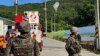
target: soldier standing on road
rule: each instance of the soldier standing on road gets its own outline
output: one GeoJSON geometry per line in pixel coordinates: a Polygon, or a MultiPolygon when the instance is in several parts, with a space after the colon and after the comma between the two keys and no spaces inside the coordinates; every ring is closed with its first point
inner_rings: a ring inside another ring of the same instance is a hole
{"type": "MultiPolygon", "coordinates": [[[[10,52],[15,56],[40,56],[40,50],[37,42],[31,38],[30,33],[30,23],[29,25],[28,21],[23,21],[25,22],[21,23],[21,26],[23,30],[20,30],[21,34],[22,35],[19,35],[8,41],[8,46],[6,50],[5,56],[11,56],[9,55],[10,53],[10,52]]],[[[19,28],[18,27],[18,29],[19,29],[19,28]]]]}
{"type": "Polygon", "coordinates": [[[71,31],[70,37],[68,39],[66,43],[66,46],[65,47],[69,55],[70,56],[80,56],[81,47],[80,42],[81,38],[79,34],[78,35],[78,31],[77,27],[72,27],[70,31],[71,31]]]}

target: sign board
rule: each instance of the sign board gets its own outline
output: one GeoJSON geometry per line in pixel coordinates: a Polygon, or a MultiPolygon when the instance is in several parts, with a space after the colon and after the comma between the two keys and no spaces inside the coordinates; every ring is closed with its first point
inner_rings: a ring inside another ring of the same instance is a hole
{"type": "Polygon", "coordinates": [[[3,20],[0,20],[0,35],[3,35],[3,27],[4,23],[3,25],[3,20]]]}
{"type": "Polygon", "coordinates": [[[24,12],[27,13],[27,16],[29,20],[29,23],[35,23],[33,24],[39,23],[39,18],[38,11],[28,11],[24,12]]]}

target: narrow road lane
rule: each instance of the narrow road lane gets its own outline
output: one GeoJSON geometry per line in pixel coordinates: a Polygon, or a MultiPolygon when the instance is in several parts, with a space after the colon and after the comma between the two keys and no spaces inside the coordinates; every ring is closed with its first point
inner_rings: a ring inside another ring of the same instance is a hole
{"type": "MultiPolygon", "coordinates": [[[[44,43],[43,51],[41,52],[41,56],[68,56],[68,55],[65,49],[65,43],[55,40],[46,38],[43,39],[44,43]]],[[[98,55],[95,54],[91,52],[84,49],[82,49],[82,51],[81,55],[84,56],[100,56],[100,54],[98,55]]]]}

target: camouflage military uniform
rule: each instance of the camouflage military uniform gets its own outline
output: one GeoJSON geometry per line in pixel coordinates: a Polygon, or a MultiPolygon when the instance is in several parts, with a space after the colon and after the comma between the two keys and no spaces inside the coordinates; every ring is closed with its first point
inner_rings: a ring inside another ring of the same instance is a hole
{"type": "Polygon", "coordinates": [[[80,56],[78,54],[80,53],[81,49],[81,45],[79,43],[78,39],[74,39],[73,37],[69,37],[66,43],[66,46],[65,47],[67,51],[69,54],[69,56],[80,56]]]}
{"type": "Polygon", "coordinates": [[[21,35],[16,37],[9,40],[7,49],[6,50],[6,55],[4,56],[9,56],[10,52],[12,52],[14,56],[39,56],[40,55],[38,43],[32,39],[28,37],[30,35],[26,34],[25,35],[21,35]]]}

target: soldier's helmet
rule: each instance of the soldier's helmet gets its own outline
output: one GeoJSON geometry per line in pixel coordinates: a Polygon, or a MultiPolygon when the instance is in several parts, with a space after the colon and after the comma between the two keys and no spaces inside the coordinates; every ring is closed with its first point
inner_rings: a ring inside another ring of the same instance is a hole
{"type": "Polygon", "coordinates": [[[70,32],[78,32],[78,28],[76,27],[71,27],[70,32]]]}

